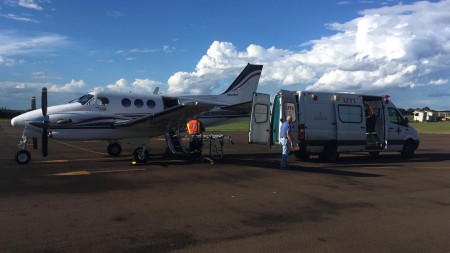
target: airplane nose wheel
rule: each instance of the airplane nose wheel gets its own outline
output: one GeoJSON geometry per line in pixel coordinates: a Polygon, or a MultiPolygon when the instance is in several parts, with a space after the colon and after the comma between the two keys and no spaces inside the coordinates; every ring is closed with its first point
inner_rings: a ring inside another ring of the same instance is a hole
{"type": "Polygon", "coordinates": [[[137,147],[133,153],[133,157],[135,162],[138,163],[146,163],[148,161],[149,157],[149,150],[144,147],[139,147],[138,149],[137,147]]]}
{"type": "Polygon", "coordinates": [[[27,164],[31,159],[31,154],[26,150],[21,150],[17,152],[15,158],[16,163],[21,164],[27,164]]]}
{"type": "Polygon", "coordinates": [[[122,149],[120,144],[116,142],[112,142],[114,143],[109,144],[107,148],[107,151],[109,155],[114,156],[119,156],[121,153],[122,149]]]}

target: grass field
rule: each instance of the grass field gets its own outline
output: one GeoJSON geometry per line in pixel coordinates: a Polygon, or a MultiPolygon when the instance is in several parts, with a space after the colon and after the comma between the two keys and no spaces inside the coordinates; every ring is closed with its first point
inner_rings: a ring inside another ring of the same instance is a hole
{"type": "MultiPolygon", "coordinates": [[[[436,134],[450,134],[450,122],[411,122],[408,124],[418,130],[419,133],[436,134]]],[[[219,126],[213,127],[206,127],[206,131],[228,132],[239,131],[248,131],[249,121],[245,119],[245,121],[238,122],[219,126]]]]}
{"type": "MultiPolygon", "coordinates": [[[[408,124],[418,130],[419,133],[436,134],[450,134],[450,122],[440,122],[411,122],[408,124]]],[[[247,131],[249,127],[249,120],[244,120],[244,121],[212,127],[206,126],[206,131],[223,132],[247,131]]],[[[9,121],[9,119],[0,119],[5,121],[9,121]]]]}
{"type": "Polygon", "coordinates": [[[418,130],[419,133],[436,134],[450,134],[450,122],[446,122],[443,121],[439,122],[411,122],[408,124],[418,130]]]}
{"type": "Polygon", "coordinates": [[[225,132],[244,131],[248,131],[249,127],[249,120],[245,120],[243,121],[237,122],[228,124],[211,127],[206,126],[206,131],[225,132]]]}

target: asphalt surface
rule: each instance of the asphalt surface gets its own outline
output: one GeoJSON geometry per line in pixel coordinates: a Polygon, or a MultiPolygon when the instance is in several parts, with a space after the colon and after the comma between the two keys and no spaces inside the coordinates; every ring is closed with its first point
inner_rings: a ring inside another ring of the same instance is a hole
{"type": "Polygon", "coordinates": [[[290,170],[278,170],[280,154],[264,146],[247,144],[247,133],[230,133],[236,144],[226,143],[224,148],[225,158],[222,162],[208,163],[194,163],[179,157],[167,157],[163,155],[165,145],[161,138],[151,139],[152,157],[146,165],[132,165],[130,155],[135,146],[124,145],[123,155],[112,158],[106,155],[106,142],[65,142],[50,140],[49,157],[43,158],[38,150],[31,150],[32,160],[28,165],[17,165],[14,160],[21,131],[10,127],[9,121],[0,121],[0,252],[450,252],[450,135],[421,135],[421,145],[413,159],[403,160],[398,153],[386,153],[374,158],[364,154],[343,154],[338,162],[325,164],[314,158],[307,162],[298,161],[293,157],[289,158],[290,170]]]}

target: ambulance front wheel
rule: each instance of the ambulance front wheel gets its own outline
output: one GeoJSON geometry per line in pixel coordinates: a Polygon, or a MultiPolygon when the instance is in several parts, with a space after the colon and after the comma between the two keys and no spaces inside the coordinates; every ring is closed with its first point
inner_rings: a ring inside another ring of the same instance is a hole
{"type": "Polygon", "coordinates": [[[408,159],[413,157],[414,156],[415,146],[414,141],[410,139],[404,143],[401,153],[401,154],[403,158],[407,158],[408,159]]]}

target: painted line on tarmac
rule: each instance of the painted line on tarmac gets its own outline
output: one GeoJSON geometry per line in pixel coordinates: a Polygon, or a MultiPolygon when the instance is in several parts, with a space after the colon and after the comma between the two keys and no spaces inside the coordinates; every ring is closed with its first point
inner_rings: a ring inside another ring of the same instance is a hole
{"type": "Polygon", "coordinates": [[[92,161],[109,160],[114,160],[114,158],[110,157],[106,157],[108,158],[88,158],[72,159],[68,160],[66,159],[48,160],[38,161],[32,162],[35,164],[44,164],[61,163],[77,162],[92,161]]]}
{"type": "Polygon", "coordinates": [[[74,148],[85,151],[96,154],[107,155],[106,153],[94,151],[84,148],[70,144],[56,140],[52,139],[54,140],[51,140],[61,144],[74,148]]]}
{"type": "Polygon", "coordinates": [[[100,174],[112,173],[129,172],[141,171],[145,171],[148,169],[124,169],[122,170],[112,170],[94,171],[87,171],[85,170],[68,172],[51,174],[48,176],[82,176],[100,174]]]}

